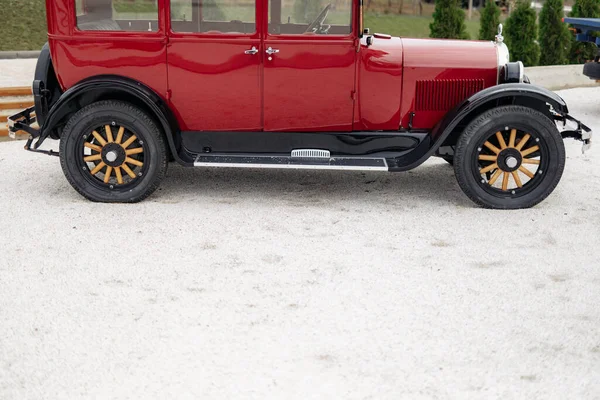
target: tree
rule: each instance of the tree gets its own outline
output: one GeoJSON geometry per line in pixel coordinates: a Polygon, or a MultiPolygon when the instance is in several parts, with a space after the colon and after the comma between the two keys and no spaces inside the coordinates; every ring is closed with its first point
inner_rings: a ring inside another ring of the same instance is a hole
{"type": "Polygon", "coordinates": [[[494,0],[487,0],[487,1],[481,15],[480,21],[479,40],[494,40],[497,33],[501,11],[499,7],[496,4],[494,0]]]}
{"type": "MultiPolygon", "coordinates": [[[[571,64],[580,64],[592,59],[596,56],[597,48],[594,43],[584,42],[577,42],[573,34],[571,41],[570,55],[569,57],[571,64]]],[[[600,17],[600,6],[598,0],[575,0],[572,10],[569,16],[577,18],[596,18],[600,17]]]]}
{"type": "Polygon", "coordinates": [[[571,38],[567,26],[562,21],[564,14],[564,9],[563,0],[546,0],[539,15],[539,26],[540,32],[539,41],[541,50],[540,65],[558,65],[567,64],[569,60],[569,51],[571,38]]]}
{"type": "Polygon", "coordinates": [[[540,49],[538,43],[536,42],[538,34],[538,28],[536,22],[536,13],[527,0],[518,0],[514,9],[506,21],[506,29],[505,40],[511,54],[511,60],[516,61],[522,61],[525,66],[534,66],[538,64],[540,56],[540,49]]]}
{"type": "Polygon", "coordinates": [[[465,21],[464,23],[465,14],[458,4],[458,0],[436,0],[435,5],[435,10],[433,16],[433,21],[430,25],[430,37],[435,38],[464,39],[469,39],[469,35],[466,31],[465,21]]]}

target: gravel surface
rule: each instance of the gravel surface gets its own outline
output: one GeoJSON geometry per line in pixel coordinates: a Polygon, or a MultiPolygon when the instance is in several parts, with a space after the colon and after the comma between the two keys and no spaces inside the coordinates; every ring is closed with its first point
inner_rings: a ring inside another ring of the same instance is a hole
{"type": "MultiPolygon", "coordinates": [[[[580,143],[567,140],[567,170],[552,197],[531,210],[493,211],[475,208],[459,189],[450,166],[433,159],[412,172],[395,174],[295,171],[186,169],[172,164],[161,190],[140,205],[97,205],[83,199],[66,183],[57,158],[22,152],[23,142],[0,144],[0,228],[4,235],[0,247],[0,399],[150,398],[253,399],[403,399],[453,398],[600,399],[600,261],[600,156],[597,148],[582,156],[580,143]]],[[[575,89],[559,92],[571,106],[573,114],[600,132],[600,89],[575,89]]]]}

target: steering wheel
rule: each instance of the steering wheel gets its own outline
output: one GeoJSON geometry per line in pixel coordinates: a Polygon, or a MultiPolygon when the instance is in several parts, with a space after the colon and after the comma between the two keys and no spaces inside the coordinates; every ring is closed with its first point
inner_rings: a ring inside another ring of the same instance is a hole
{"type": "Polygon", "coordinates": [[[329,10],[331,9],[332,5],[330,2],[319,14],[314,21],[310,23],[304,33],[322,33],[327,34],[330,28],[330,26],[323,30],[323,23],[326,19],[328,15],[329,10]]]}

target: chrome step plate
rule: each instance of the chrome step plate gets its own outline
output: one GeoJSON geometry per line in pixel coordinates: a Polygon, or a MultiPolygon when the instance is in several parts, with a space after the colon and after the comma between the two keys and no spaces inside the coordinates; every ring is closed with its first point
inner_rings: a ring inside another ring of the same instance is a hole
{"type": "Polygon", "coordinates": [[[300,158],[323,158],[330,159],[330,151],[326,150],[314,149],[297,149],[291,151],[291,157],[300,158]]]}
{"type": "Polygon", "coordinates": [[[326,158],[316,157],[310,158],[286,156],[256,156],[234,155],[214,155],[200,154],[195,157],[194,167],[251,168],[286,169],[311,169],[334,170],[377,171],[389,171],[385,158],[355,157],[330,157],[326,158]]]}

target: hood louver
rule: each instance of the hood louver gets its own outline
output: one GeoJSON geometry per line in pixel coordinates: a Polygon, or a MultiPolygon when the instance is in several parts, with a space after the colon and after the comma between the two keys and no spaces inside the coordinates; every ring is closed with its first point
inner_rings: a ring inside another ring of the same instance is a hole
{"type": "Polygon", "coordinates": [[[454,80],[420,80],[416,82],[416,90],[415,111],[447,111],[453,108],[467,98],[484,88],[484,79],[456,79],[454,80]]]}

